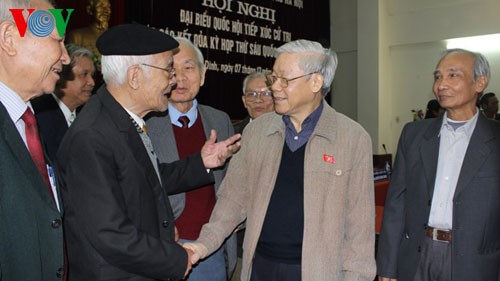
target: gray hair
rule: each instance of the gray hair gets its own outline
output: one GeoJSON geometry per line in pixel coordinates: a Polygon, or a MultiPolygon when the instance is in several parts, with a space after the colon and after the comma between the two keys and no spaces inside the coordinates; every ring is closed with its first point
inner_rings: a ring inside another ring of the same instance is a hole
{"type": "MultiPolygon", "coordinates": [[[[14,8],[18,8],[23,9],[32,8],[31,0],[1,0],[0,3],[0,22],[6,20],[13,21],[13,17],[9,9],[14,8]]],[[[43,0],[53,6],[55,6],[54,2],[50,0],[43,0]]]]}
{"type": "Polygon", "coordinates": [[[322,95],[325,96],[329,92],[334,77],[338,62],[337,54],[332,49],[325,48],[318,42],[300,39],[300,40],[291,41],[283,45],[275,50],[275,55],[276,57],[284,53],[292,53],[301,55],[298,63],[300,69],[307,73],[316,72],[322,75],[323,77],[322,95]]]}
{"type": "Polygon", "coordinates": [[[490,79],[491,72],[490,71],[490,67],[488,62],[486,58],[481,54],[477,52],[473,52],[468,50],[457,48],[453,48],[455,49],[449,49],[445,51],[438,63],[438,66],[442,59],[444,58],[448,55],[455,52],[459,52],[467,54],[473,57],[474,59],[474,68],[473,77],[474,81],[479,77],[483,76],[487,78],[487,81],[485,87],[487,86],[490,79]]]}
{"type": "Polygon", "coordinates": [[[248,83],[252,80],[258,78],[266,78],[266,73],[262,72],[254,72],[249,74],[244,78],[243,82],[243,86],[242,90],[244,94],[245,93],[247,88],[248,83]]]}
{"type": "Polygon", "coordinates": [[[92,51],[88,49],[78,45],[69,43],[65,45],[67,51],[70,58],[70,63],[69,65],[65,65],[63,66],[62,77],[66,74],[71,73],[71,69],[74,67],[75,63],[75,58],[84,57],[89,58],[92,62],[94,58],[94,55],[92,51]]]}
{"type": "Polygon", "coordinates": [[[64,85],[66,81],[74,80],[72,69],[75,65],[75,58],[85,57],[89,59],[93,62],[94,55],[92,51],[78,45],[72,44],[66,44],[65,46],[67,50],[68,54],[70,58],[70,65],[64,65],[61,73],[61,77],[56,84],[56,87],[60,87],[64,85]]]}
{"type": "Polygon", "coordinates": [[[145,75],[149,75],[151,70],[149,67],[142,66],[141,64],[153,64],[153,55],[137,56],[131,56],[109,55],[101,55],[101,70],[105,83],[109,85],[120,85],[125,82],[126,77],[128,68],[134,65],[137,65],[141,67],[145,73],[145,75]]]}
{"type": "Polygon", "coordinates": [[[179,44],[184,44],[188,46],[195,51],[200,71],[200,76],[201,74],[201,72],[204,67],[204,58],[202,53],[200,49],[196,46],[188,39],[184,37],[175,37],[173,38],[179,42],[179,44]]]}

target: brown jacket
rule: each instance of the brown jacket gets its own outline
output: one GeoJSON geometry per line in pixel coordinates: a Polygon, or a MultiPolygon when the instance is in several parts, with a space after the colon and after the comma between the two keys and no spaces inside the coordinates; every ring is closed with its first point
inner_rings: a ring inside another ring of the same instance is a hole
{"type": "MultiPolygon", "coordinates": [[[[324,103],[324,109],[315,129],[306,147],[304,174],[304,228],[302,258],[302,281],[327,281],[373,280],[375,275],[374,244],[374,203],[371,138],[361,126],[324,103]]],[[[220,190],[218,200],[209,222],[203,228],[198,241],[205,245],[211,253],[215,251],[238,224],[247,218],[241,279],[245,281],[250,279],[253,258],[270,198],[274,187],[284,142],[284,123],[281,116],[274,113],[270,113],[260,117],[248,125],[242,141],[241,151],[234,156],[220,190]]]]}

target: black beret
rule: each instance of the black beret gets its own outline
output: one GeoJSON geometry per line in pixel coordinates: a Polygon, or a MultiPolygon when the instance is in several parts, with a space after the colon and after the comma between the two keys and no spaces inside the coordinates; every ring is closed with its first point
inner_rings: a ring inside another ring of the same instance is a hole
{"type": "Polygon", "coordinates": [[[125,24],[112,27],[103,33],[97,40],[96,44],[97,48],[102,55],[148,55],[160,53],[177,48],[179,44],[176,40],[167,34],[158,30],[139,24],[125,24]]]}

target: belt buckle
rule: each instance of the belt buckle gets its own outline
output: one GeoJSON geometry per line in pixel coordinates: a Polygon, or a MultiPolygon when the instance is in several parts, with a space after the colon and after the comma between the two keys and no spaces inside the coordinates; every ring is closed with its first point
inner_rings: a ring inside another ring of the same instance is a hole
{"type": "Polygon", "coordinates": [[[442,241],[437,238],[437,231],[439,231],[435,228],[433,228],[432,231],[432,239],[435,241],[442,241]]]}
{"type": "Polygon", "coordinates": [[[435,241],[446,243],[448,243],[450,242],[446,240],[442,240],[438,238],[438,231],[441,231],[435,228],[433,228],[432,231],[432,239],[435,241]]]}

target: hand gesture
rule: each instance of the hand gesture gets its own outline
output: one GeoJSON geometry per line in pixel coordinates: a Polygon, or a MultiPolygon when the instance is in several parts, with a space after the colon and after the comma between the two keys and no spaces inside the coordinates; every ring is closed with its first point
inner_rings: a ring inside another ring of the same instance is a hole
{"type": "Polygon", "coordinates": [[[187,252],[188,258],[187,267],[185,273],[183,277],[183,279],[187,277],[192,268],[193,263],[191,261],[194,254],[194,252],[188,248],[185,248],[185,249],[187,252]]]}
{"type": "Polygon", "coordinates": [[[176,226],[174,226],[174,240],[175,242],[179,242],[179,234],[178,230],[176,226]]]}
{"type": "Polygon", "coordinates": [[[199,260],[204,258],[208,256],[208,250],[203,244],[196,242],[188,242],[181,245],[187,250],[191,251],[194,253],[190,256],[189,256],[191,264],[196,264],[199,260]]]}
{"type": "Polygon", "coordinates": [[[230,157],[234,154],[240,149],[240,144],[239,139],[241,138],[241,134],[236,134],[223,141],[217,142],[216,144],[216,131],[211,129],[211,134],[209,139],[205,143],[201,150],[201,155],[205,168],[210,169],[219,167],[223,165],[229,157],[230,157]]]}

